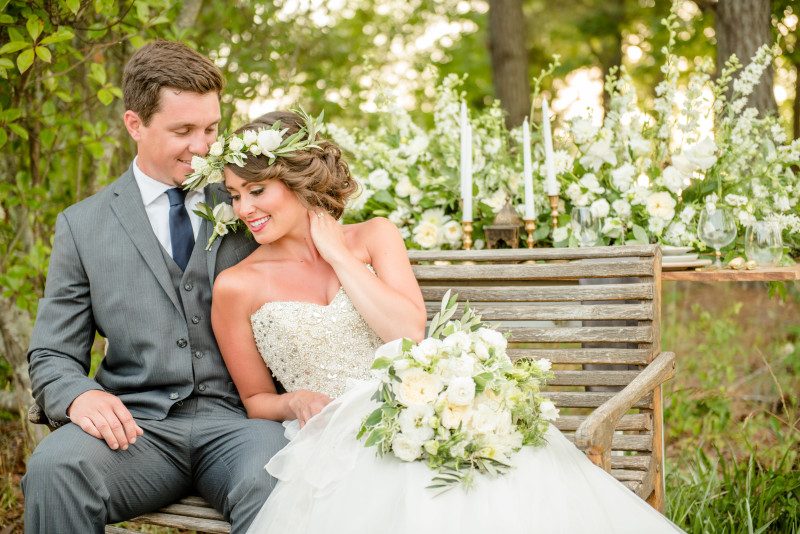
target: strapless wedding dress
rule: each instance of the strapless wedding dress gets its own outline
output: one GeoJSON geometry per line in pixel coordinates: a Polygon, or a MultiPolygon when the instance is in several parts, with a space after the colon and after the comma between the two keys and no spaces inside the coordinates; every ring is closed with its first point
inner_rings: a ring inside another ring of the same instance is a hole
{"type": "Polygon", "coordinates": [[[324,393],[336,399],[298,431],[296,421],[286,429],[291,442],[265,466],[268,472],[280,480],[247,533],[254,534],[334,534],[406,534],[625,533],[673,533],[682,531],[600,468],[596,467],[552,425],[546,435],[547,445],[538,448],[524,447],[512,459],[515,469],[497,478],[477,474],[472,489],[466,493],[460,486],[441,494],[426,488],[434,474],[423,462],[404,463],[391,455],[379,458],[374,447],[367,448],[355,438],[364,417],[377,406],[370,398],[377,388],[377,381],[369,371],[375,349],[382,344],[352,304],[342,288],[328,306],[297,302],[267,303],[252,316],[251,321],[258,349],[268,367],[289,391],[308,389],[324,393]]]}

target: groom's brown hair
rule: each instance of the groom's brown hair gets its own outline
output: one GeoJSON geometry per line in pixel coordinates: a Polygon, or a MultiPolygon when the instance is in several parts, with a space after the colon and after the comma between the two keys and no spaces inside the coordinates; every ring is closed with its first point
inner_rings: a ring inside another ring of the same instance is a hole
{"type": "Polygon", "coordinates": [[[211,60],[181,43],[163,40],[158,40],[145,45],[136,52],[127,63],[123,76],[123,101],[126,109],[135,112],[145,126],[149,125],[153,115],[159,111],[161,89],[166,88],[203,94],[214,91],[220,96],[224,87],[224,79],[220,70],[211,60]]]}

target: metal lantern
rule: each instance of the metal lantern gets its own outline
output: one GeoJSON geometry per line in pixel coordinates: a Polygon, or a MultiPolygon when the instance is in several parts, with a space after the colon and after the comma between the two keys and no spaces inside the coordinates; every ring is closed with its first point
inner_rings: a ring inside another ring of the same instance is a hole
{"type": "Polygon", "coordinates": [[[492,225],[484,226],[486,245],[488,249],[504,248],[518,248],[520,234],[520,230],[524,225],[523,221],[519,216],[509,200],[496,216],[492,225]]]}

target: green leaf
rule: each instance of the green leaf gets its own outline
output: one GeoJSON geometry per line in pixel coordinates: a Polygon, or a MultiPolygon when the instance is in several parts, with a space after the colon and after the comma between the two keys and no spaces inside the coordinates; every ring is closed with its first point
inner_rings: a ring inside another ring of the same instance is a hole
{"type": "Polygon", "coordinates": [[[370,426],[370,427],[374,426],[380,422],[382,418],[382,411],[379,407],[371,413],[365,421],[364,424],[366,426],[370,426]]]}
{"type": "Polygon", "coordinates": [[[59,42],[71,39],[74,37],[74,33],[71,29],[65,28],[64,29],[60,29],[42,40],[41,40],[40,44],[45,45],[59,42]]]}
{"type": "Polygon", "coordinates": [[[12,124],[7,124],[8,128],[11,130],[24,140],[28,140],[29,136],[27,130],[20,126],[21,125],[10,123],[12,124]]]}
{"type": "Polygon", "coordinates": [[[34,49],[30,48],[22,52],[21,52],[17,58],[17,66],[20,72],[20,73],[24,73],[32,64],[34,60],[34,49]]]}
{"type": "Polygon", "coordinates": [[[365,443],[365,447],[373,446],[379,442],[384,439],[386,432],[384,429],[376,429],[369,435],[365,443]]]}
{"type": "Polygon", "coordinates": [[[43,61],[50,63],[52,59],[50,50],[43,46],[36,46],[34,50],[37,56],[43,61]]]}
{"type": "Polygon", "coordinates": [[[33,16],[27,19],[26,28],[32,40],[35,42],[41,33],[44,27],[44,23],[37,16],[33,16]]]}
{"type": "Polygon", "coordinates": [[[97,83],[101,85],[105,85],[107,79],[105,70],[101,64],[95,62],[90,64],[91,76],[97,83]]]}
{"type": "Polygon", "coordinates": [[[632,229],[635,237],[637,241],[639,241],[643,244],[649,243],[649,238],[646,232],[642,227],[634,224],[632,229]]]}
{"type": "Polygon", "coordinates": [[[377,370],[386,368],[391,364],[393,360],[387,357],[381,357],[374,360],[371,369],[377,370]]]}
{"type": "Polygon", "coordinates": [[[131,37],[129,41],[135,49],[139,49],[140,48],[145,44],[146,44],[146,40],[140,36],[138,35],[134,35],[136,36],[131,37]]]}
{"type": "Polygon", "coordinates": [[[32,46],[32,43],[25,41],[11,41],[3,45],[0,49],[0,54],[12,53],[32,46]]]}
{"type": "Polygon", "coordinates": [[[113,100],[113,94],[107,89],[104,88],[99,90],[97,94],[97,98],[106,106],[110,104],[113,100]]]}
{"type": "Polygon", "coordinates": [[[64,0],[67,6],[73,14],[77,14],[79,9],[80,9],[80,0],[64,0]]]}
{"type": "Polygon", "coordinates": [[[94,158],[98,159],[102,157],[104,153],[104,148],[102,144],[98,142],[93,142],[95,143],[90,143],[86,145],[87,150],[89,151],[94,158]]]}
{"type": "Polygon", "coordinates": [[[14,67],[14,65],[13,61],[8,58],[0,58],[0,67],[8,69],[10,69],[14,67]]]}
{"type": "Polygon", "coordinates": [[[21,116],[22,110],[19,108],[10,108],[2,112],[2,117],[3,121],[8,122],[13,122],[21,116]]]}
{"type": "Polygon", "coordinates": [[[18,29],[14,27],[9,27],[8,32],[10,40],[16,42],[27,42],[27,40],[22,32],[18,29]]]}
{"type": "Polygon", "coordinates": [[[5,130],[6,129],[0,128],[0,148],[1,148],[6,144],[7,140],[7,134],[5,130]]]}
{"type": "Polygon", "coordinates": [[[0,14],[0,24],[10,24],[14,23],[14,19],[12,16],[5,14],[0,14]]]}

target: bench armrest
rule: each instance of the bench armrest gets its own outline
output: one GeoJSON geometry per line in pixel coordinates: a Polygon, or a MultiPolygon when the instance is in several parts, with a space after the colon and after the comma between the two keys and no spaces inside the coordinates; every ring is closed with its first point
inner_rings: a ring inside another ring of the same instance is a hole
{"type": "Polygon", "coordinates": [[[588,457],[597,465],[608,471],[610,470],[610,450],[615,428],[624,414],[647,393],[675,376],[675,355],[671,352],[662,352],[632,381],[628,385],[599,407],[582,422],[575,434],[575,445],[586,451],[588,457]]]}

